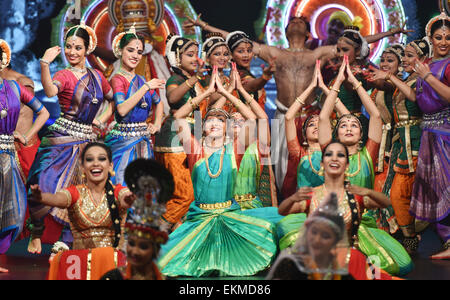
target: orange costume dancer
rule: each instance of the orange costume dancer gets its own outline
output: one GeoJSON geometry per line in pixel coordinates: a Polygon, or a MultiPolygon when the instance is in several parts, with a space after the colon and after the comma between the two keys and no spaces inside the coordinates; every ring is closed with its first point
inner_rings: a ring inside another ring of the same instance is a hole
{"type": "Polygon", "coordinates": [[[104,273],[125,263],[125,256],[119,249],[124,246],[123,229],[127,210],[135,199],[134,195],[126,188],[119,185],[113,186],[110,180],[110,172],[112,172],[112,157],[111,150],[104,144],[95,142],[87,145],[81,155],[84,183],[80,185],[73,185],[54,194],[50,193],[42,193],[38,185],[32,185],[31,188],[34,200],[47,205],[68,209],[71,228],[74,240],[72,250],[60,251],[51,259],[48,279],[52,280],[89,279],[99,279],[104,273]]]}
{"type": "MultiPolygon", "coordinates": [[[[172,69],[173,73],[166,83],[166,94],[170,108],[170,114],[164,119],[159,133],[155,134],[155,145],[154,149],[155,159],[166,167],[173,174],[177,174],[174,178],[175,184],[174,192],[171,199],[166,203],[166,212],[161,218],[172,226],[180,222],[188,210],[189,206],[194,199],[194,193],[189,169],[187,165],[187,157],[178,139],[173,114],[182,106],[204,90],[203,86],[202,69],[198,62],[198,58],[199,48],[197,42],[175,35],[170,35],[167,40],[166,49],[166,56],[172,69]]],[[[185,118],[191,126],[191,130],[194,131],[195,117],[196,113],[201,114],[202,108],[201,108],[185,118]]]]}

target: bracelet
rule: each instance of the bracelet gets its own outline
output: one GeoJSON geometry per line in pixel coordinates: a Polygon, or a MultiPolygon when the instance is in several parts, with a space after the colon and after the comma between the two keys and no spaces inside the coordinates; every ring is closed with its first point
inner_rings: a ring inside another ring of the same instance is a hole
{"type": "Polygon", "coordinates": [[[333,91],[334,91],[339,94],[340,90],[333,87],[331,87],[330,90],[333,91]]]}
{"type": "Polygon", "coordinates": [[[48,65],[50,64],[50,62],[42,58],[40,58],[40,62],[44,63],[48,65]]]}
{"type": "Polygon", "coordinates": [[[390,79],[390,78],[392,74],[391,73],[387,73],[385,77],[385,81],[391,80],[390,79]]]}
{"type": "Polygon", "coordinates": [[[305,102],[300,99],[300,96],[296,98],[295,101],[296,102],[303,106],[305,105],[305,102]]]}
{"type": "Polygon", "coordinates": [[[335,106],[339,103],[340,99],[337,97],[335,101],[335,106]]]}
{"type": "Polygon", "coordinates": [[[193,99],[189,99],[188,101],[190,104],[192,108],[192,110],[194,110],[198,107],[197,106],[192,100],[193,99]]]}
{"type": "Polygon", "coordinates": [[[359,83],[355,86],[354,86],[353,90],[357,90],[360,86],[361,88],[362,83],[360,80],[359,83]]]}
{"type": "Polygon", "coordinates": [[[147,90],[151,90],[151,87],[148,82],[145,82],[144,85],[149,89],[147,90]]]}
{"type": "Polygon", "coordinates": [[[199,81],[203,79],[203,77],[197,74],[196,74],[195,78],[196,77],[199,81]]]}
{"type": "Polygon", "coordinates": [[[431,75],[432,75],[432,72],[429,72],[425,74],[423,78],[424,81],[426,81],[426,78],[431,75]]]}
{"type": "Polygon", "coordinates": [[[262,78],[267,81],[269,81],[272,77],[272,75],[267,75],[263,73],[261,77],[262,78]]]}
{"type": "Polygon", "coordinates": [[[200,25],[201,28],[205,30],[206,28],[209,24],[207,22],[203,21],[203,25],[200,25]]]}
{"type": "Polygon", "coordinates": [[[194,87],[192,84],[191,86],[189,82],[188,81],[188,80],[185,81],[186,84],[190,89],[194,87]]]}

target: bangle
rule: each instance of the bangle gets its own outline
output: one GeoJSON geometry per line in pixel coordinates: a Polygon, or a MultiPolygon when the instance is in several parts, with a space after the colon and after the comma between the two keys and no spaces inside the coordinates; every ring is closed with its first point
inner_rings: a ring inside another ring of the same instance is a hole
{"type": "Polygon", "coordinates": [[[145,82],[144,85],[149,89],[147,90],[151,90],[151,87],[148,82],[145,82]]]}
{"type": "Polygon", "coordinates": [[[331,87],[330,90],[333,91],[334,91],[339,94],[340,90],[333,87],[331,87]]]}
{"type": "Polygon", "coordinates": [[[189,83],[187,79],[185,82],[186,84],[190,89],[194,87],[194,86],[189,83]]]}
{"type": "Polygon", "coordinates": [[[50,64],[50,62],[42,58],[40,58],[40,62],[44,63],[48,65],[50,64]]]}
{"type": "Polygon", "coordinates": [[[267,81],[269,81],[272,77],[272,75],[267,75],[263,73],[261,77],[262,78],[267,81]]]}
{"type": "Polygon", "coordinates": [[[302,97],[298,96],[295,100],[295,102],[296,102],[303,106],[305,105],[305,102],[300,99],[302,97]]]}
{"type": "Polygon", "coordinates": [[[336,98],[335,102],[335,106],[339,103],[340,99],[338,98],[336,98]]]}
{"type": "Polygon", "coordinates": [[[385,81],[391,80],[390,79],[390,78],[392,74],[391,73],[387,73],[385,77],[385,81]]]}
{"type": "Polygon", "coordinates": [[[195,78],[196,77],[199,81],[203,79],[203,77],[197,74],[196,74],[195,78]]]}
{"type": "Polygon", "coordinates": [[[205,30],[205,29],[208,25],[208,23],[204,21],[203,20],[203,25],[200,25],[201,28],[205,30]]]}
{"type": "Polygon", "coordinates": [[[362,83],[360,80],[359,82],[355,87],[354,85],[353,90],[357,90],[360,86],[361,88],[362,83]]]}
{"type": "Polygon", "coordinates": [[[432,72],[429,72],[425,74],[423,78],[424,81],[426,81],[426,78],[431,75],[432,75],[432,72]]]}
{"type": "Polygon", "coordinates": [[[192,100],[193,99],[189,99],[188,101],[190,104],[192,108],[192,110],[194,110],[198,107],[197,106],[192,100]]]}

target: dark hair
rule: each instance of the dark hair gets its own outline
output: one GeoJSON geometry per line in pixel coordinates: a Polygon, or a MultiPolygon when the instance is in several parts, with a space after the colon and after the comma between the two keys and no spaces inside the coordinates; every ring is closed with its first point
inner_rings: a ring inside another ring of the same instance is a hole
{"type": "Polygon", "coordinates": [[[430,36],[432,36],[436,30],[445,26],[446,27],[450,29],[450,21],[441,19],[435,21],[432,25],[430,29],[430,36]]]}
{"type": "Polygon", "coordinates": [[[108,158],[111,163],[112,161],[112,152],[111,150],[106,144],[98,142],[90,142],[92,143],[88,143],[84,148],[81,153],[81,158],[83,163],[84,162],[87,150],[88,150],[93,147],[100,147],[104,149],[107,153],[108,158]]]}
{"type": "Polygon", "coordinates": [[[145,39],[141,35],[130,33],[126,33],[121,39],[119,44],[119,48],[122,49],[128,45],[132,40],[138,39],[142,44],[144,48],[145,44],[145,39]]]}
{"type": "Polygon", "coordinates": [[[87,31],[84,29],[80,27],[74,27],[76,28],[72,28],[67,34],[65,42],[66,43],[68,38],[72,36],[74,36],[82,38],[84,42],[85,48],[87,49],[89,48],[90,38],[90,37],[87,31]]]}
{"type": "MultiPolygon", "coordinates": [[[[294,16],[295,17],[290,17],[287,26],[285,28],[285,33],[287,33],[288,28],[292,20],[296,19],[300,19],[304,21],[306,25],[308,33],[312,32],[311,31],[311,27],[310,23],[306,17],[302,16],[298,17],[294,16]]],[[[305,41],[307,41],[309,37],[308,34],[307,34],[305,38],[305,41]]]]}
{"type": "Polygon", "coordinates": [[[427,56],[429,55],[431,50],[430,45],[426,39],[424,38],[422,39],[414,40],[409,43],[410,46],[413,47],[419,57],[427,56]]]}
{"type": "Polygon", "coordinates": [[[347,159],[347,163],[349,163],[349,153],[347,147],[342,142],[335,140],[333,140],[322,149],[322,163],[325,155],[325,153],[326,151],[329,146],[333,144],[338,144],[342,145],[345,150],[346,157],[347,159]]]}
{"type": "MultiPolygon", "coordinates": [[[[118,206],[115,202],[116,202],[114,192],[114,187],[110,179],[110,174],[108,174],[108,178],[105,185],[106,195],[108,206],[109,209],[113,227],[115,232],[114,237],[113,248],[117,247],[119,243],[121,234],[121,220],[119,211],[118,206]]],[[[87,143],[81,154],[82,163],[85,159],[86,153],[90,148],[95,147],[99,147],[104,149],[107,153],[108,158],[111,163],[112,161],[112,151],[108,146],[103,143],[97,142],[87,143]]]]}

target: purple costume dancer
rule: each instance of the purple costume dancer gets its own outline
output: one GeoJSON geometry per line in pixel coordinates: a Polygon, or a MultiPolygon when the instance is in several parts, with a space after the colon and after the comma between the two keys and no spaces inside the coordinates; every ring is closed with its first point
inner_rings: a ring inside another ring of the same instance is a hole
{"type": "MultiPolygon", "coordinates": [[[[416,95],[417,104],[424,113],[423,118],[422,127],[423,131],[421,139],[415,182],[413,188],[410,213],[418,219],[427,221],[431,223],[437,223],[438,232],[445,244],[449,242],[450,236],[450,226],[446,225],[450,210],[450,104],[440,98],[428,83],[421,78],[417,78],[416,95]]],[[[450,67],[450,58],[446,58],[429,63],[430,70],[435,77],[443,81],[446,73],[448,74],[450,67]]]]}
{"type": "MultiPolygon", "coordinates": [[[[99,116],[99,111],[104,100],[112,101],[112,89],[108,82],[101,72],[94,69],[85,68],[84,62],[85,56],[95,49],[96,39],[95,34],[91,28],[83,24],[69,29],[65,39],[65,47],[64,52],[71,65],[66,69],[56,72],[52,79],[47,66],[59,53],[59,47],[54,47],[47,50],[41,62],[43,86],[47,96],[58,95],[62,115],[48,128],[48,132],[42,139],[38,152],[29,173],[27,185],[38,184],[43,193],[55,193],[63,188],[82,183],[82,178],[80,170],[80,155],[86,144],[97,139],[92,130],[92,125],[96,122],[103,123],[97,119],[109,119],[109,113],[99,116]],[[83,49],[83,42],[86,50],[83,49]]],[[[47,206],[34,202],[30,194],[29,201],[32,224],[32,234],[29,252],[40,252],[40,240],[37,246],[33,242],[40,238],[44,232],[44,218],[50,214],[53,218],[50,223],[54,230],[48,230],[42,241],[46,243],[54,243],[60,238],[63,225],[69,228],[69,223],[67,210],[47,206]]],[[[63,241],[71,243],[71,236],[69,230],[64,230],[63,241]]]]}

